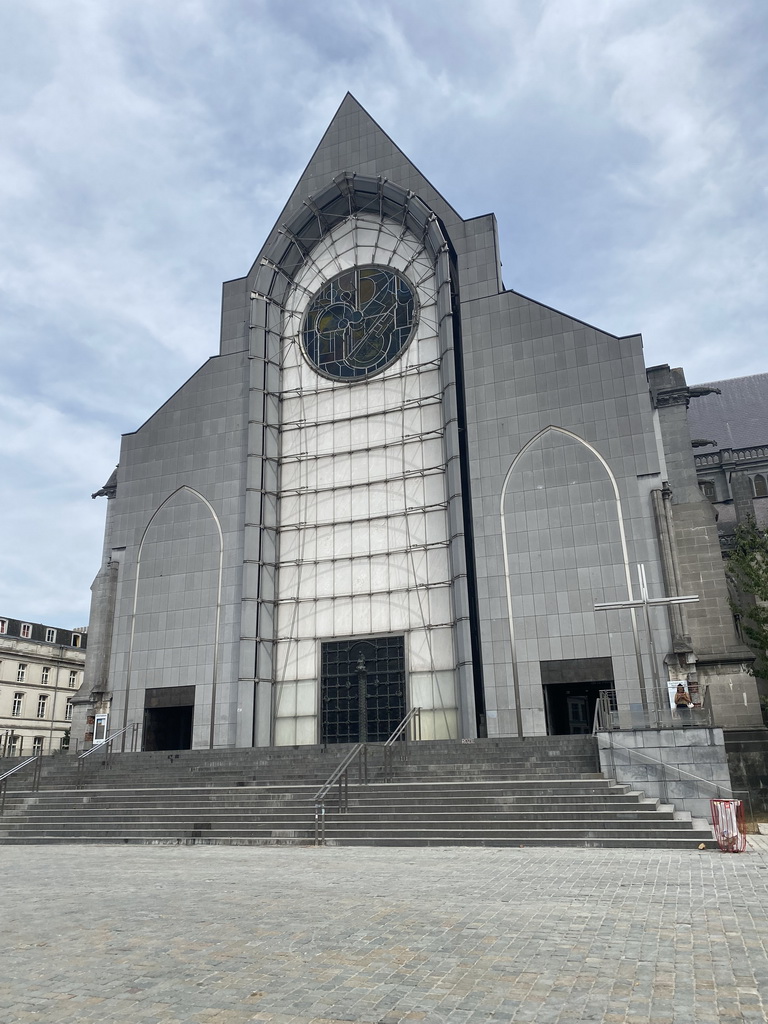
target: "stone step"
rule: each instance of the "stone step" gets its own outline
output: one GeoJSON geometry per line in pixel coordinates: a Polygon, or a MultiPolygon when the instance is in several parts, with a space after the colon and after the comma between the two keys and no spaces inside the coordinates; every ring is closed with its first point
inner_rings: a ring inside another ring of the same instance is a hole
{"type": "MultiPolygon", "coordinates": [[[[368,746],[369,786],[356,785],[357,770],[350,771],[348,812],[337,812],[338,788],[331,789],[325,800],[325,835],[328,845],[555,845],[687,848],[712,839],[708,832],[698,832],[669,808],[602,777],[597,771],[596,744],[592,737],[546,737],[533,740],[476,741],[465,745],[442,740],[399,747],[391,763],[391,781],[384,782],[384,751],[381,745],[368,746]]],[[[5,818],[0,819],[0,842],[105,842],[273,844],[308,844],[315,840],[315,794],[352,747],[254,750],[155,752],[115,755],[107,766],[99,751],[82,770],[71,756],[46,766],[40,792],[31,794],[20,779],[7,797],[5,818]]]]}
{"type": "MultiPolygon", "coordinates": [[[[45,789],[59,789],[103,787],[124,788],[151,788],[202,784],[198,775],[193,777],[158,775],[137,777],[128,773],[118,776],[96,776],[77,778],[57,779],[55,783],[45,785],[45,789]]],[[[314,786],[317,790],[326,782],[327,777],[315,777],[289,773],[282,777],[218,775],[209,779],[207,785],[211,786],[232,785],[248,785],[281,786],[287,784],[314,786]]],[[[507,771],[501,769],[492,771],[472,772],[472,776],[479,780],[528,780],[569,778],[600,778],[600,773],[568,772],[554,769],[546,771],[507,771]]],[[[401,781],[420,780],[426,775],[430,781],[447,782],[464,779],[469,773],[465,771],[420,773],[412,770],[405,772],[397,772],[397,776],[401,781]]],[[[384,781],[384,772],[369,772],[369,781],[384,781]]],[[[25,780],[25,785],[20,784],[9,791],[27,790],[30,781],[25,780]]]]}
{"type": "MultiPolygon", "coordinates": [[[[364,834],[371,838],[407,832],[424,833],[459,833],[481,831],[491,836],[499,832],[533,834],[543,831],[563,833],[600,830],[632,834],[639,832],[650,834],[661,831],[692,833],[690,822],[668,819],[638,820],[621,818],[560,820],[474,817],[453,818],[436,814],[422,818],[389,820],[360,815],[345,816],[341,821],[326,822],[326,836],[331,837],[353,834],[364,834]]],[[[249,820],[246,827],[242,818],[208,816],[199,818],[184,816],[131,821],[121,820],[76,820],[62,823],[60,819],[42,819],[15,823],[12,829],[0,829],[0,835],[18,835],[25,831],[62,832],[100,834],[116,837],[133,834],[174,835],[198,831],[254,836],[278,830],[314,831],[314,819],[309,815],[279,819],[249,820]]]]}
{"type": "MultiPolygon", "coordinates": [[[[99,792],[84,793],[80,790],[62,792],[60,797],[47,794],[32,794],[27,797],[18,796],[6,801],[6,813],[13,807],[27,804],[38,807],[58,807],[72,809],[83,807],[138,807],[198,805],[207,806],[277,807],[288,803],[314,806],[314,801],[306,791],[265,794],[263,790],[208,791],[210,797],[203,793],[190,794],[177,791],[120,791],[118,795],[99,792]]],[[[447,798],[443,795],[420,791],[411,792],[375,792],[368,786],[368,791],[349,795],[349,802],[375,807],[406,806],[415,808],[437,804],[453,807],[479,808],[484,807],[528,807],[542,810],[568,808],[637,806],[638,798],[630,793],[564,794],[543,800],[536,794],[517,795],[498,791],[492,793],[463,795],[459,798],[447,798]]],[[[337,800],[326,800],[326,807],[337,807],[337,800]]]]}
{"type": "MultiPolygon", "coordinates": [[[[405,792],[421,788],[426,791],[439,788],[444,793],[492,792],[495,787],[511,792],[535,791],[545,793],[560,788],[564,791],[576,793],[580,788],[590,793],[610,789],[615,792],[627,787],[618,786],[601,776],[586,776],[575,774],[571,776],[551,775],[540,780],[527,778],[495,779],[456,778],[445,781],[429,777],[420,779],[396,779],[391,782],[375,781],[361,788],[392,792],[400,789],[405,792]]],[[[253,783],[247,786],[197,785],[139,787],[130,784],[123,787],[90,787],[86,789],[71,787],[64,789],[40,789],[46,793],[79,793],[162,792],[166,791],[189,792],[209,792],[213,790],[241,789],[269,792],[276,788],[253,783]]],[[[315,793],[317,789],[314,784],[298,783],[287,783],[285,789],[315,793]]],[[[14,791],[14,796],[33,792],[27,788],[14,791]]],[[[359,788],[350,779],[350,788],[359,788]]]]}
{"type": "MultiPolygon", "coordinates": [[[[481,827],[461,830],[431,829],[401,829],[379,834],[350,831],[326,833],[325,845],[427,845],[536,846],[540,845],[611,846],[692,849],[702,844],[714,849],[716,845],[708,831],[658,829],[635,833],[620,829],[587,827],[579,829],[513,829],[491,832],[481,827]]],[[[314,831],[306,829],[266,829],[262,830],[233,830],[215,833],[206,829],[192,829],[175,835],[163,829],[127,831],[37,829],[27,834],[20,832],[2,839],[3,844],[11,842],[41,842],[162,843],[186,841],[197,841],[209,843],[239,843],[256,845],[277,842],[314,845],[314,831]]]]}
{"type": "MultiPolygon", "coordinates": [[[[566,847],[604,849],[651,849],[671,851],[695,849],[700,843],[711,849],[717,848],[710,835],[707,839],[670,837],[654,837],[623,837],[616,839],[593,836],[578,840],[559,836],[543,837],[532,836],[525,839],[481,838],[441,836],[407,839],[401,836],[378,838],[374,844],[366,838],[327,842],[329,846],[454,847],[522,848],[533,847],[553,848],[566,847]]],[[[0,840],[3,845],[54,845],[58,844],[119,845],[170,845],[287,846],[313,846],[313,839],[305,837],[298,838],[275,835],[268,838],[246,839],[229,837],[205,838],[201,836],[154,839],[134,839],[122,836],[118,839],[92,836],[30,834],[22,837],[8,837],[0,840]]]]}
{"type": "MultiPolygon", "coordinates": [[[[484,816],[503,819],[560,820],[600,815],[621,817],[671,815],[669,810],[662,811],[655,801],[645,803],[637,800],[619,805],[592,802],[577,806],[565,802],[554,807],[528,803],[520,805],[503,801],[496,801],[481,805],[468,803],[456,804],[444,801],[396,802],[384,804],[363,799],[351,799],[348,810],[342,812],[334,807],[325,808],[328,816],[360,815],[375,816],[383,820],[396,820],[407,817],[422,818],[437,814],[448,817],[484,816]]],[[[219,802],[214,803],[161,801],[148,805],[136,802],[111,804],[98,802],[83,804],[63,804],[29,801],[15,808],[0,821],[40,818],[46,816],[66,814],[69,820],[88,817],[133,819],[183,816],[187,817],[280,816],[315,813],[315,805],[308,801],[285,800],[279,803],[219,802]]]]}

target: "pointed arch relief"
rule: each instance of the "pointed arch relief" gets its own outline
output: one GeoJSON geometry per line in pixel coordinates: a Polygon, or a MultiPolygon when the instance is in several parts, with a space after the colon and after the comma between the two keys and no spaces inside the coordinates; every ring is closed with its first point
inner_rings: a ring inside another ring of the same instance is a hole
{"type": "MultiPolygon", "coordinates": [[[[209,746],[213,746],[219,663],[219,643],[223,558],[223,535],[219,517],[210,502],[198,491],[187,485],[182,485],[165,499],[151,516],[144,530],[138,547],[127,674],[127,690],[138,684],[142,689],[174,686],[195,687],[194,731],[199,739],[207,717],[209,746]]],[[[127,725],[129,700],[127,692],[124,716],[127,725]]]]}
{"type": "MultiPolygon", "coordinates": [[[[619,647],[609,651],[612,641],[606,633],[604,612],[595,612],[594,603],[631,598],[631,576],[622,503],[617,480],[608,462],[592,444],[570,430],[550,424],[529,440],[513,459],[502,486],[499,508],[516,720],[518,735],[524,735],[523,710],[543,717],[537,663],[619,653],[619,647]]],[[[632,633],[636,630],[633,611],[631,621],[632,633]]]]}

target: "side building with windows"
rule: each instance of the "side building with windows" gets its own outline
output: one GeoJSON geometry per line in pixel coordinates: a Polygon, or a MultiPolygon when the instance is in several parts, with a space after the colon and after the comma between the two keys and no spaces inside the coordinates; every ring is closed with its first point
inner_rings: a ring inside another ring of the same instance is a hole
{"type": "Polygon", "coordinates": [[[87,643],[87,629],[64,629],[7,617],[0,617],[0,757],[23,757],[39,753],[47,755],[68,748],[74,706],[73,700],[83,681],[87,643]]]}

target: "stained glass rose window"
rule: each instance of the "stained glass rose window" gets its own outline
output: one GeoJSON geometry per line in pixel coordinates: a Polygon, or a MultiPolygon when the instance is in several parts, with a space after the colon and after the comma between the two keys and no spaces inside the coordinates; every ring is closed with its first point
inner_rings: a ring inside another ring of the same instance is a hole
{"type": "Polygon", "coordinates": [[[324,285],[311,301],[304,320],[303,336],[305,350],[310,362],[325,376],[345,380],[365,377],[378,372],[391,363],[408,344],[417,320],[416,304],[413,291],[403,276],[388,268],[372,266],[352,269],[335,276],[324,285]]]}

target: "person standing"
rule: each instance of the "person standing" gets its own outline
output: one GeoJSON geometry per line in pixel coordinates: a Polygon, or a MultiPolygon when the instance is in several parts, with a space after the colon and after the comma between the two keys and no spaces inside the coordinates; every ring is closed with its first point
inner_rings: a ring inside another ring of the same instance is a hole
{"type": "Polygon", "coordinates": [[[677,686],[674,698],[675,708],[678,716],[681,720],[681,722],[684,727],[691,724],[691,717],[690,713],[694,706],[690,696],[686,690],[684,684],[680,683],[677,686]]]}

